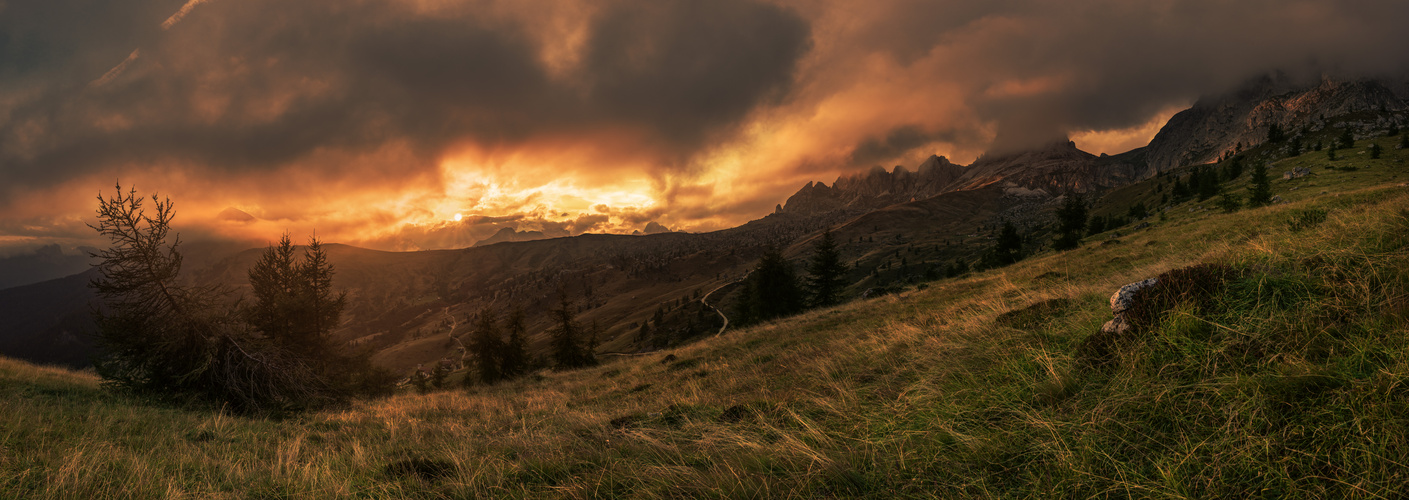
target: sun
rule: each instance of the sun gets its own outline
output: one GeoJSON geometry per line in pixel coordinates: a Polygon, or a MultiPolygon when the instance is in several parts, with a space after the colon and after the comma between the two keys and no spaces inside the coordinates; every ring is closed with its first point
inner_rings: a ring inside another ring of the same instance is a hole
{"type": "Polygon", "coordinates": [[[454,221],[458,222],[462,221],[463,217],[464,216],[460,213],[456,213],[453,217],[454,221]]]}

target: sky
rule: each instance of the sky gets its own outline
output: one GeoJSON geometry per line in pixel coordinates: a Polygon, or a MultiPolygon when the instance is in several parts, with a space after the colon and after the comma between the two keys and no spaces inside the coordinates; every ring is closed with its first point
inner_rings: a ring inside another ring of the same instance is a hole
{"type": "Polygon", "coordinates": [[[379,249],[404,250],[465,247],[506,227],[558,236],[595,232],[630,233],[653,221],[676,230],[706,231],[730,227],[765,215],[803,184],[878,166],[915,166],[934,153],[965,165],[986,152],[1017,149],[1067,136],[1088,152],[1116,154],[1145,144],[1168,118],[1197,100],[1269,71],[1315,72],[1351,76],[1403,74],[1409,66],[1403,27],[1409,24],[1409,2],[1357,0],[1065,0],[928,1],[924,0],[299,0],[0,0],[0,254],[57,242],[68,247],[99,242],[90,228],[98,194],[111,194],[116,184],[174,199],[182,237],[268,242],[285,232],[379,249]]]}

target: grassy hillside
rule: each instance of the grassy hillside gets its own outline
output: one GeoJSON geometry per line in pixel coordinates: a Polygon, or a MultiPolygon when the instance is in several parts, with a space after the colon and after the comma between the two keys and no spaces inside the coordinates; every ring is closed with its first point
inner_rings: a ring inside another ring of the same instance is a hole
{"type": "Polygon", "coordinates": [[[93,376],[0,360],[0,497],[386,498],[493,497],[527,498],[698,497],[1137,497],[1382,498],[1409,490],[1409,341],[1409,190],[1400,185],[1407,151],[1388,148],[1380,161],[1357,156],[1365,142],[1342,152],[1358,170],[1329,170],[1321,152],[1274,164],[1274,192],[1291,203],[1227,214],[1186,202],[1142,230],[1096,235],[1075,251],[1032,257],[1017,265],[725,334],[664,354],[614,357],[595,369],[534,376],[499,386],[395,397],[282,421],[239,418],[212,411],[151,406],[103,391],[93,376]],[[1081,345],[1111,317],[1107,298],[1120,285],[1197,263],[1225,264],[1231,271],[1207,302],[1179,302],[1101,368],[1082,361],[1081,345]],[[1279,178],[1292,165],[1311,167],[1316,175],[1287,182],[1279,178]]]}

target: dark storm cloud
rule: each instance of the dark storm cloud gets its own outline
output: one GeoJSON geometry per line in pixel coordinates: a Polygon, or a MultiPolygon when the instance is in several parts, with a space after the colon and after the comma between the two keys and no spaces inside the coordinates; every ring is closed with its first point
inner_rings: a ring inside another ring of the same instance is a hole
{"type": "Polygon", "coordinates": [[[279,169],[294,163],[335,174],[350,167],[340,164],[307,165],[311,156],[333,152],[351,157],[393,146],[402,152],[398,164],[372,167],[372,178],[423,169],[453,145],[510,146],[547,134],[570,135],[610,128],[629,130],[648,139],[644,146],[669,164],[692,155],[712,137],[728,132],[752,109],[784,94],[808,45],[808,24],[789,10],[748,0],[702,1],[624,1],[608,4],[593,20],[579,66],[553,76],[538,55],[543,42],[528,32],[527,21],[484,14],[486,4],[466,4],[425,13],[391,1],[209,1],[164,32],[158,27],[182,2],[107,2],[68,0],[60,10],[8,8],[4,18],[23,25],[64,25],[65,14],[91,7],[119,11],[109,19],[132,32],[105,30],[103,17],[86,16],[70,29],[6,31],[0,51],[7,56],[0,72],[34,74],[38,91],[0,104],[0,182],[12,189],[42,187],[76,175],[127,164],[172,162],[242,172],[279,169]],[[137,58],[110,78],[92,84],[135,50],[137,58]],[[75,56],[92,51],[102,56],[75,56]]]}
{"type": "Polygon", "coordinates": [[[1078,1],[1061,3],[1027,2],[958,30],[955,38],[972,37],[978,51],[961,57],[989,78],[974,80],[976,110],[999,125],[995,148],[1030,146],[1076,130],[1106,130],[1140,125],[1161,109],[1207,95],[1225,92],[1260,74],[1282,71],[1313,82],[1323,74],[1343,79],[1404,73],[1409,67],[1409,44],[1403,43],[1402,26],[1409,22],[1409,3],[1374,1],[1207,0],[1171,2],[1078,1]]]}
{"type": "Polygon", "coordinates": [[[781,97],[789,85],[795,63],[809,48],[809,25],[792,13],[772,5],[736,0],[697,1],[663,1],[619,2],[606,9],[597,24],[585,56],[591,97],[601,113],[659,126],[665,140],[688,146],[698,146],[708,132],[740,119],[757,104],[781,97]]]}
{"type": "Polygon", "coordinates": [[[892,129],[883,137],[868,137],[856,146],[849,155],[849,164],[853,166],[870,166],[882,161],[898,157],[919,147],[937,141],[950,141],[955,134],[949,133],[934,133],[926,131],[914,124],[900,126],[892,129]]]}

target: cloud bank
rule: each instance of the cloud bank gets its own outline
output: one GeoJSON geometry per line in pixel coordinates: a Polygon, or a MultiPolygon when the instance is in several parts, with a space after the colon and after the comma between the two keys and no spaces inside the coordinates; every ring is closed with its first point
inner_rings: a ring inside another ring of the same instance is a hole
{"type": "Polygon", "coordinates": [[[502,227],[565,232],[641,230],[650,221],[690,230],[716,229],[761,216],[803,183],[879,165],[914,164],[933,153],[966,163],[986,151],[1020,148],[1069,134],[1090,145],[1125,148],[1148,138],[1158,117],[1267,71],[1348,77],[1407,73],[1409,50],[1398,33],[1409,20],[1409,4],[1375,1],[996,1],[668,0],[414,0],[188,0],[55,0],[0,4],[0,236],[0,241],[83,240],[94,193],[118,180],[174,196],[198,230],[249,238],[272,238],[285,229],[388,248],[462,247],[502,227]],[[231,206],[258,217],[254,224],[223,224],[216,215],[231,206]]]}

